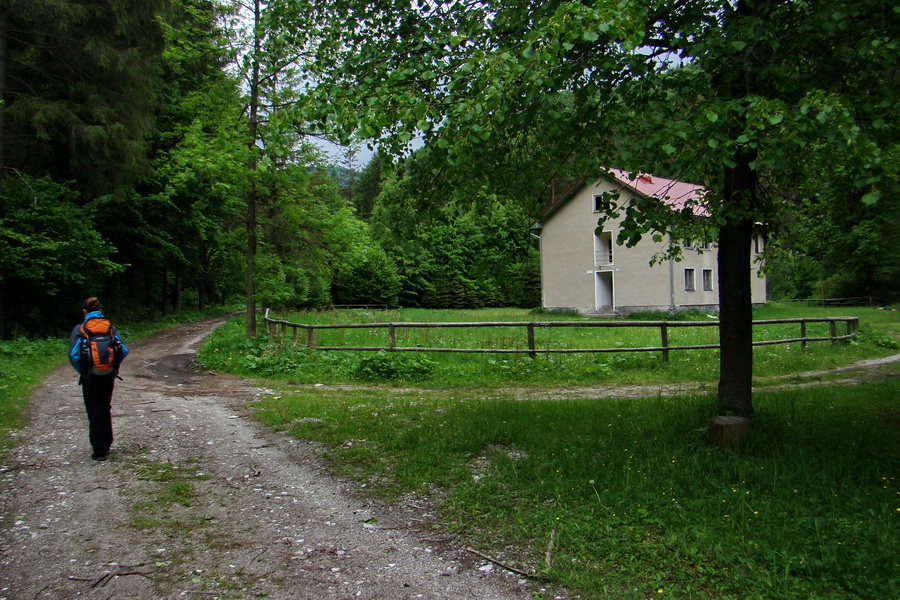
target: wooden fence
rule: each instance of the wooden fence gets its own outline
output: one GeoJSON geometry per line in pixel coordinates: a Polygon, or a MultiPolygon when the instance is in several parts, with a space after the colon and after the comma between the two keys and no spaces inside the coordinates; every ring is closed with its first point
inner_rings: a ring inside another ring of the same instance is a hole
{"type": "MultiPolygon", "coordinates": [[[[669,330],[676,328],[719,327],[719,321],[556,321],[534,322],[406,322],[343,324],[304,324],[271,319],[268,308],[265,313],[265,324],[270,335],[286,334],[288,329],[293,329],[293,341],[299,342],[301,329],[306,331],[305,344],[309,349],[322,350],[434,352],[528,354],[533,358],[538,354],[565,353],[642,352],[661,352],[663,360],[668,361],[670,350],[718,349],[720,344],[669,345],[669,330]],[[478,348],[406,347],[396,345],[396,333],[398,329],[433,328],[488,328],[524,328],[527,347],[517,348],[478,348]],[[622,327],[659,329],[659,346],[625,348],[621,347],[603,348],[537,348],[535,341],[535,330],[541,328],[618,328],[622,327]],[[316,344],[316,331],[337,329],[387,329],[387,346],[322,346],[316,344]]],[[[805,351],[808,342],[829,341],[835,345],[838,341],[850,339],[858,329],[859,317],[825,317],[821,318],[797,318],[753,321],[754,326],[789,324],[799,324],[799,336],[783,339],[754,341],[753,346],[796,343],[805,351]],[[829,336],[807,336],[807,326],[811,323],[829,323],[829,336]],[[837,323],[845,323],[846,333],[838,336],[837,323]]]]}

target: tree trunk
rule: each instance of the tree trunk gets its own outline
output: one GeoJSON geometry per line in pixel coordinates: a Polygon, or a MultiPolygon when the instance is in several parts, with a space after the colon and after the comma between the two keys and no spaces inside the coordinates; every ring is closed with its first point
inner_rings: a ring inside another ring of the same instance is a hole
{"type": "Polygon", "coordinates": [[[247,198],[247,266],[246,289],[246,338],[256,337],[255,263],[257,249],[257,231],[256,215],[258,191],[256,182],[258,123],[260,72],[259,56],[261,51],[261,13],[260,0],[255,0],[254,5],[252,74],[250,83],[249,132],[250,157],[248,167],[250,182],[247,198]]]}
{"type": "Polygon", "coordinates": [[[174,276],[174,280],[172,294],[172,311],[175,315],[182,311],[182,302],[183,280],[182,276],[176,273],[174,276]]]}
{"type": "Polygon", "coordinates": [[[198,310],[202,311],[205,310],[207,303],[207,282],[210,263],[206,243],[201,235],[198,244],[198,252],[200,260],[200,264],[197,281],[198,295],[198,310]]]}
{"type": "Polygon", "coordinates": [[[169,295],[169,289],[168,278],[169,276],[168,269],[163,269],[162,273],[161,282],[160,309],[163,315],[167,314],[169,295]]]}
{"type": "Polygon", "coordinates": [[[4,191],[4,187],[3,183],[5,166],[4,157],[4,134],[5,87],[6,79],[7,55],[7,47],[8,9],[4,2],[0,7],[0,216],[3,216],[3,209],[4,201],[3,197],[4,191]]]}
{"type": "MultiPolygon", "coordinates": [[[[6,44],[8,20],[8,9],[5,2],[0,5],[0,219],[5,215],[4,178],[5,163],[4,158],[4,126],[5,92],[7,57],[6,44]]],[[[3,282],[2,275],[0,275],[0,341],[5,338],[5,327],[3,293],[3,282]]]]}
{"type": "Polygon", "coordinates": [[[721,450],[730,449],[741,450],[746,446],[750,433],[750,420],[744,417],[732,416],[716,416],[710,420],[708,429],[711,440],[721,450]]]}
{"type": "MultiPolygon", "coordinates": [[[[718,398],[721,409],[741,417],[751,418],[753,414],[752,399],[752,309],[751,286],[751,248],[753,223],[750,217],[734,217],[721,227],[719,235],[718,260],[720,319],[720,372],[718,388],[718,398]]],[[[735,168],[726,169],[724,196],[733,213],[750,214],[756,189],[756,172],[749,166],[752,159],[751,153],[742,153],[735,168]]]]}

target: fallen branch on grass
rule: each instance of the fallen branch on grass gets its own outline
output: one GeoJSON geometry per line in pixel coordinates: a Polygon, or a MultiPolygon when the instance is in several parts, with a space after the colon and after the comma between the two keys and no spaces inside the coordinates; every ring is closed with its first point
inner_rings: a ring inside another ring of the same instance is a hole
{"type": "Polygon", "coordinates": [[[466,550],[502,568],[531,579],[545,579],[545,576],[539,575],[531,574],[515,568],[480,552],[471,547],[467,547],[466,550]]]}

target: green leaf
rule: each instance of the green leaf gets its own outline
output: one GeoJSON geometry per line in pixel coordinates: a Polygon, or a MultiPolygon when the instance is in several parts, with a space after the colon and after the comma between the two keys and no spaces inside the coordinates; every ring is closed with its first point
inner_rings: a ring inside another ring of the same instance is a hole
{"type": "Polygon", "coordinates": [[[535,54],[535,50],[533,44],[529,44],[523,51],[522,54],[524,58],[528,58],[528,59],[532,58],[535,54]]]}
{"type": "Polygon", "coordinates": [[[672,155],[676,150],[677,149],[673,146],[669,144],[664,144],[661,148],[661,149],[664,153],[668,155],[672,155]]]}
{"type": "Polygon", "coordinates": [[[710,138],[707,143],[710,148],[714,149],[718,147],[719,143],[719,141],[713,138],[710,138]]]}
{"type": "Polygon", "coordinates": [[[781,115],[772,115],[767,117],[767,119],[771,125],[776,125],[783,121],[783,116],[781,115]]]}
{"type": "Polygon", "coordinates": [[[599,40],[599,34],[595,31],[586,31],[582,34],[582,38],[586,41],[593,42],[599,40]]]}
{"type": "Polygon", "coordinates": [[[862,201],[865,205],[869,206],[873,205],[879,201],[880,197],[880,192],[874,191],[867,194],[862,197],[862,201]]]}
{"type": "Polygon", "coordinates": [[[731,44],[732,48],[739,52],[743,50],[744,50],[747,44],[745,42],[741,41],[732,41],[731,44]]]}
{"type": "Polygon", "coordinates": [[[710,112],[711,113],[707,113],[706,117],[710,122],[715,123],[718,119],[719,118],[718,114],[710,112]]]}

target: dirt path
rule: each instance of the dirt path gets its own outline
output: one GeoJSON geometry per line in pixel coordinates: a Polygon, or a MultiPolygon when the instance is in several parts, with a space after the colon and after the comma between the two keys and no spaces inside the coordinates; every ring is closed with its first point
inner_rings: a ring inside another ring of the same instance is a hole
{"type": "Polygon", "coordinates": [[[174,328],[133,345],[114,396],[113,416],[117,440],[109,462],[90,460],[84,411],[74,372],[68,366],[53,373],[35,394],[28,426],[17,434],[21,442],[0,468],[0,600],[91,598],[137,599],[188,598],[325,600],[354,598],[396,600],[419,598],[455,600],[526,599],[535,591],[529,583],[466,552],[460,539],[421,526],[428,516],[421,507],[383,505],[355,495],[351,488],[323,472],[316,447],[271,433],[246,417],[245,402],[262,391],[239,378],[189,371],[195,349],[217,322],[210,321],[174,328]]]}

